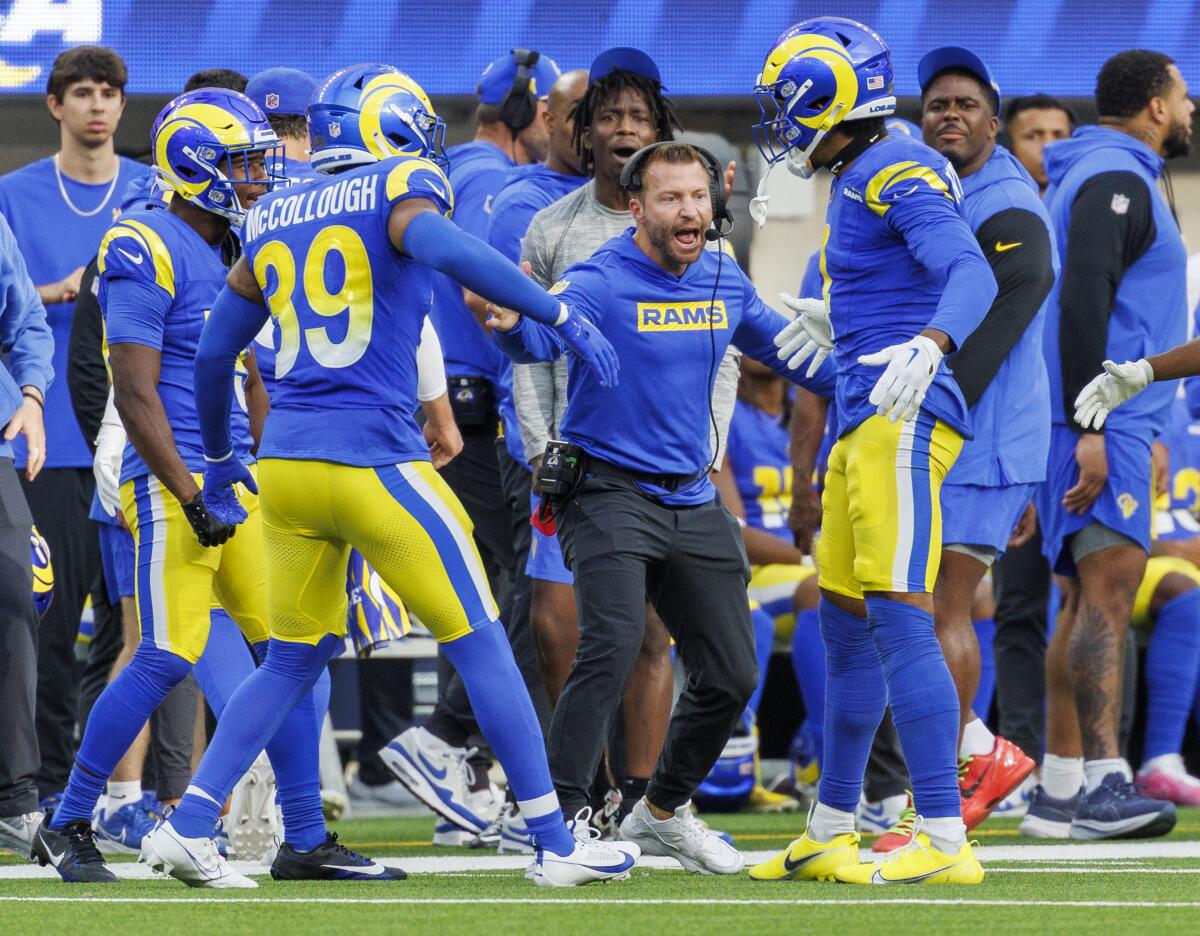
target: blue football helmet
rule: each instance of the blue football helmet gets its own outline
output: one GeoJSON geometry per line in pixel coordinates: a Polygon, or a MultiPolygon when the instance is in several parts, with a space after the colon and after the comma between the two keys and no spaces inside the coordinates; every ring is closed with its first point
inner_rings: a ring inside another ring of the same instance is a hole
{"type": "Polygon", "coordinates": [[[34,604],[39,617],[45,614],[52,601],[54,586],[54,574],[48,545],[34,525],[31,529],[31,560],[33,575],[33,584],[32,588],[34,604]]]}
{"type": "Polygon", "coordinates": [[[176,97],[159,114],[152,128],[152,145],[156,172],[165,184],[177,195],[205,210],[241,224],[247,210],[240,203],[233,185],[248,182],[266,185],[269,190],[285,181],[278,168],[282,163],[282,146],[263,113],[253,101],[238,92],[217,88],[202,88],[176,97]],[[265,178],[253,178],[251,172],[252,157],[263,157],[265,178]]]}
{"type": "Polygon", "coordinates": [[[843,122],[891,115],[896,109],[890,49],[881,37],[865,25],[843,17],[821,16],[794,25],[776,40],[767,56],[755,88],[762,118],[753,128],[756,146],[770,165],[786,157],[789,170],[806,179],[814,172],[808,161],[816,147],[832,128],[843,122]]]}
{"type": "Polygon", "coordinates": [[[743,716],[742,723],[729,740],[710,772],[695,791],[693,798],[701,809],[713,811],[736,811],[746,804],[757,782],[756,756],[758,751],[758,735],[749,723],[749,714],[743,716]]]}
{"type": "Polygon", "coordinates": [[[329,173],[345,168],[370,164],[399,154],[428,158],[445,168],[449,166],[444,151],[445,123],[436,114],[428,97],[418,83],[399,69],[384,65],[362,64],[341,69],[324,80],[318,87],[307,109],[311,152],[311,166],[316,172],[329,173]]]}

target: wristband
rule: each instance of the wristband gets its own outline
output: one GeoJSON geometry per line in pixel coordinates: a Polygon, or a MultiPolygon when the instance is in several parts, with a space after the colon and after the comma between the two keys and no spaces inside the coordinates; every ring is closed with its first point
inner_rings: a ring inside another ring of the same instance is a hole
{"type": "Polygon", "coordinates": [[[44,400],[32,392],[26,391],[22,391],[22,396],[33,401],[38,404],[40,408],[44,411],[45,407],[44,400]]]}

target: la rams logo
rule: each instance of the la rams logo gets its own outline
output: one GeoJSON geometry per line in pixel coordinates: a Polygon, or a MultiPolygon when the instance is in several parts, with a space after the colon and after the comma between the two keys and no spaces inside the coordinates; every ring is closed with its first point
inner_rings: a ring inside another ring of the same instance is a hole
{"type": "Polygon", "coordinates": [[[278,108],[280,103],[280,98],[278,93],[268,93],[265,97],[265,108],[273,110],[278,108]]]}
{"type": "Polygon", "coordinates": [[[666,303],[637,303],[637,331],[642,332],[691,331],[707,330],[711,328],[725,330],[729,326],[724,301],[719,300],[711,304],[706,301],[666,303]]]}
{"type": "Polygon", "coordinates": [[[1136,499],[1130,493],[1122,493],[1117,498],[1117,503],[1125,520],[1130,519],[1137,510],[1139,505],[1136,499]]]}

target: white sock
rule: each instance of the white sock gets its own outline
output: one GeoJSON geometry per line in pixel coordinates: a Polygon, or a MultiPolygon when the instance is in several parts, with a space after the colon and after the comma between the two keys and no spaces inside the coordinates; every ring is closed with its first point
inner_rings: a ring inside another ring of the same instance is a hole
{"type": "Polygon", "coordinates": [[[1158,769],[1170,774],[1186,774],[1186,769],[1181,755],[1177,753],[1170,753],[1157,756],[1144,761],[1139,770],[1139,775],[1158,769]]]}
{"type": "Polygon", "coordinates": [[[106,790],[102,807],[105,812],[110,815],[117,810],[126,805],[140,801],[142,797],[141,780],[127,781],[107,781],[106,790]]]}
{"type": "Polygon", "coordinates": [[[958,816],[927,819],[922,819],[920,830],[928,835],[933,846],[944,853],[950,855],[956,855],[966,842],[966,827],[958,816]]]}
{"type": "Polygon", "coordinates": [[[809,821],[807,832],[808,836],[815,841],[826,842],[839,835],[855,832],[855,816],[853,812],[845,812],[834,809],[818,802],[809,821]]]}
{"type": "Polygon", "coordinates": [[[991,754],[995,744],[995,737],[981,718],[975,718],[965,726],[959,748],[959,757],[963,759],[973,756],[981,756],[991,754]]]}
{"type": "Polygon", "coordinates": [[[1041,785],[1047,794],[1054,799],[1070,799],[1077,795],[1083,783],[1084,758],[1071,758],[1045,753],[1041,776],[1041,785]]]}
{"type": "Polygon", "coordinates": [[[1106,776],[1114,772],[1122,774],[1126,781],[1132,780],[1132,772],[1127,762],[1122,758],[1113,758],[1084,761],[1084,773],[1087,793],[1091,792],[1099,787],[1106,776]]]}

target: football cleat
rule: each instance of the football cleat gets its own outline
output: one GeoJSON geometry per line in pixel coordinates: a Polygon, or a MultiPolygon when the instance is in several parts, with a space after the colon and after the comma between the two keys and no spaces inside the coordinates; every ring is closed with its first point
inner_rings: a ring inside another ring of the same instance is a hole
{"type": "Polygon", "coordinates": [[[962,801],[962,818],[968,832],[980,825],[997,806],[1032,773],[1036,766],[1035,762],[1018,747],[1000,736],[996,736],[992,752],[986,755],[974,755],[963,759],[960,765],[959,784],[962,801]]]}
{"type": "Polygon", "coordinates": [[[879,854],[890,852],[907,844],[913,836],[917,815],[909,793],[908,804],[901,812],[895,823],[875,841],[872,847],[872,852],[879,854]]]}
{"type": "Polygon", "coordinates": [[[265,751],[260,753],[234,788],[225,827],[228,834],[228,848],[242,861],[258,861],[266,863],[272,855],[276,840],[283,837],[277,820],[275,803],[277,783],[265,751]]]}
{"type": "Polygon", "coordinates": [[[1135,782],[1142,794],[1152,799],[1171,802],[1181,806],[1200,806],[1200,780],[1187,773],[1182,758],[1177,754],[1155,758],[1157,765],[1148,770],[1144,768],[1136,775],[1135,782]]]}
{"type": "Polygon", "coordinates": [[[158,819],[146,809],[144,799],[120,807],[112,813],[99,807],[93,817],[93,827],[98,848],[104,854],[139,854],[142,838],[152,830],[158,819]]]}
{"type": "Polygon", "coordinates": [[[1036,776],[1031,774],[1026,780],[1009,794],[993,811],[993,816],[1019,818],[1026,814],[1034,790],[1038,785],[1038,780],[1036,776]]]}
{"type": "Polygon", "coordinates": [[[640,854],[638,846],[631,842],[608,843],[599,841],[597,830],[590,826],[585,816],[581,823],[579,815],[569,826],[575,830],[575,848],[569,855],[560,856],[540,847],[535,849],[535,858],[524,875],[539,886],[569,887],[602,881],[627,879],[640,854]]]}
{"type": "Polygon", "coordinates": [[[140,861],[156,872],[168,874],[192,887],[215,888],[258,888],[256,882],[234,870],[220,854],[215,840],[209,837],[187,838],[179,835],[167,821],[158,825],[142,842],[140,861]]]}
{"type": "Polygon", "coordinates": [[[620,827],[620,841],[638,844],[643,854],[673,858],[688,871],[703,874],[737,874],[744,868],[743,855],[721,836],[705,827],[691,811],[690,803],[686,803],[676,809],[672,818],[665,820],[654,819],[644,798],[637,802],[620,827]]]}
{"type": "Polygon", "coordinates": [[[1175,827],[1176,811],[1173,803],[1154,800],[1145,796],[1119,772],[1113,772],[1104,777],[1100,785],[1090,792],[1085,792],[1080,799],[1069,827],[1070,839],[1081,840],[1160,837],[1167,834],[1175,827]]]}
{"type": "Polygon", "coordinates": [[[807,830],[801,837],[793,841],[788,847],[765,862],[749,868],[749,877],[758,881],[799,880],[832,881],[836,870],[844,865],[856,864],[859,860],[859,833],[855,832],[838,835],[827,841],[818,841],[809,837],[807,830]]]}
{"type": "Polygon", "coordinates": [[[408,876],[402,869],[382,865],[341,845],[336,833],[327,833],[326,841],[309,852],[301,853],[284,841],[270,867],[271,877],[276,880],[315,880],[380,881],[403,880],[408,876]]]}
{"type": "MultiPolygon", "coordinates": [[[[459,847],[469,845],[473,847],[477,836],[473,837],[471,833],[464,830],[453,823],[440,819],[435,825],[431,845],[441,847],[459,847]]],[[[483,836],[487,830],[478,834],[483,836]]],[[[497,844],[493,841],[492,848],[497,844]]]]}
{"type": "Polygon", "coordinates": [[[799,810],[800,804],[797,799],[787,794],[769,790],[758,782],[751,790],[748,797],[746,808],[751,813],[774,813],[793,812],[799,810]]]}
{"type": "Polygon", "coordinates": [[[970,843],[965,843],[955,855],[944,853],[932,845],[925,834],[915,834],[906,845],[881,856],[871,862],[846,864],[836,870],[834,876],[838,882],[856,884],[980,884],[984,877],[984,870],[975,857],[970,843]]]}
{"type": "Polygon", "coordinates": [[[323,816],[327,822],[334,822],[342,818],[348,806],[348,800],[346,794],[334,789],[322,788],[320,792],[323,816]]]}
{"type": "Polygon", "coordinates": [[[1032,792],[1026,812],[1019,826],[1019,834],[1028,837],[1052,839],[1068,839],[1070,832],[1070,827],[1082,795],[1082,788],[1075,796],[1068,799],[1057,799],[1049,795],[1040,783],[1032,792]]]}
{"type": "Polygon", "coordinates": [[[39,827],[34,837],[31,857],[42,866],[51,865],[64,881],[70,883],[101,883],[114,882],[118,879],[106,866],[96,844],[91,824],[86,820],[76,820],[66,824],[62,830],[51,830],[44,821],[39,827]]]}
{"type": "Polygon", "coordinates": [[[0,849],[8,849],[24,858],[30,857],[34,838],[38,828],[44,820],[44,815],[37,810],[25,814],[0,818],[0,849]]]}
{"type": "Polygon", "coordinates": [[[491,815],[481,815],[472,801],[468,790],[471,768],[467,762],[467,750],[451,747],[421,727],[413,727],[394,738],[379,753],[380,758],[403,785],[424,804],[444,819],[471,833],[477,833],[487,828],[491,815]]]}

